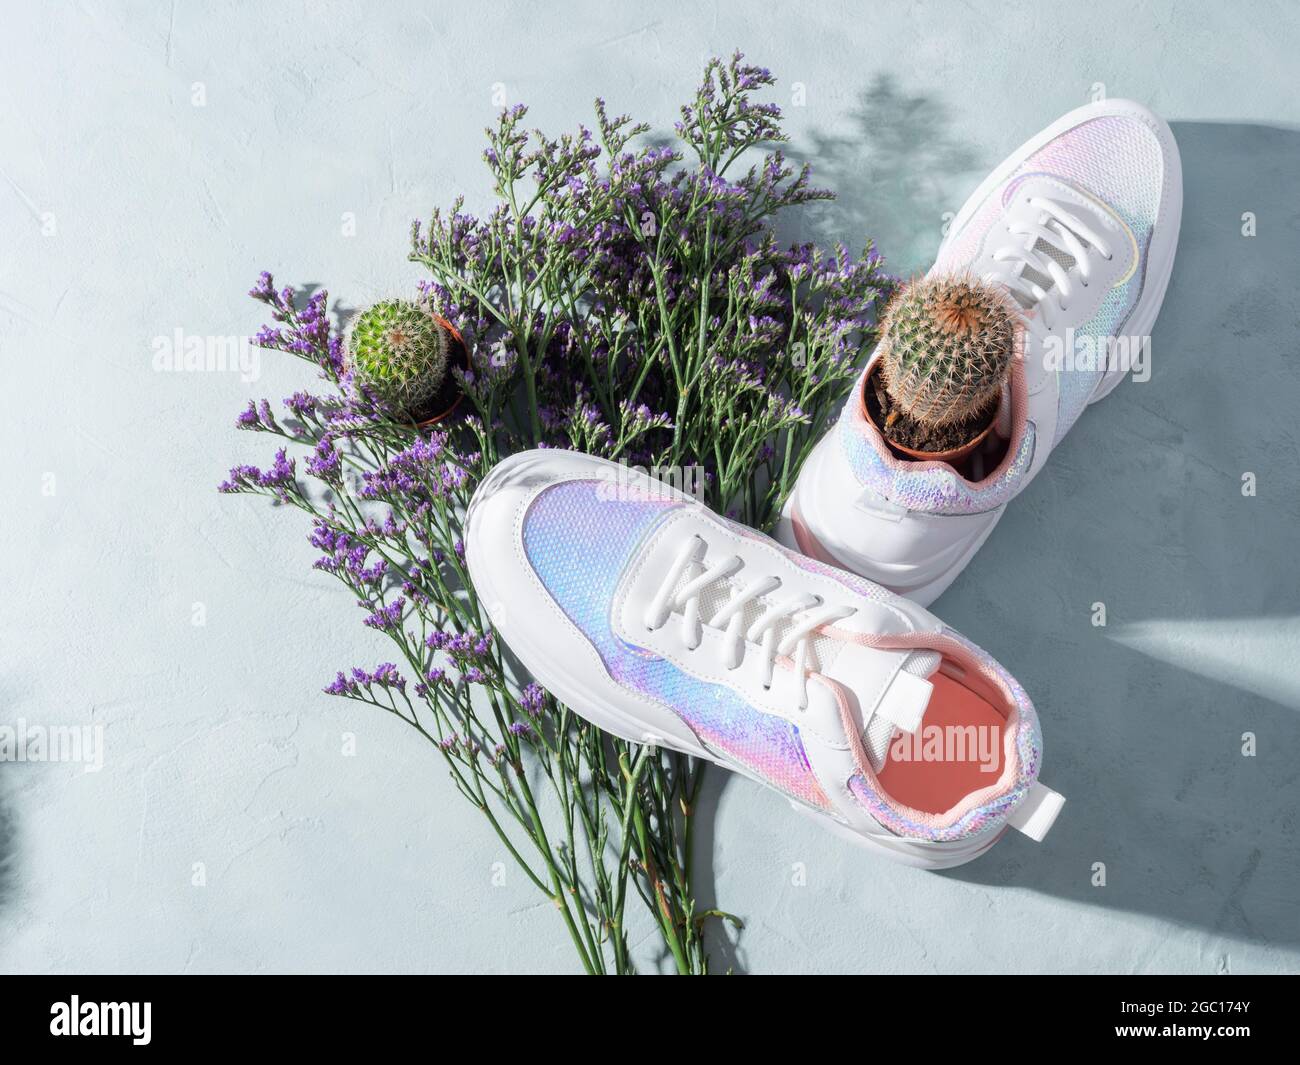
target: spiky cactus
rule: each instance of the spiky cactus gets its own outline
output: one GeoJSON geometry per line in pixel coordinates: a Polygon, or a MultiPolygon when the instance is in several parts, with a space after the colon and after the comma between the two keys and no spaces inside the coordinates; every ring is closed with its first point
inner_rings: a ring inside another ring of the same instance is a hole
{"type": "Polygon", "coordinates": [[[446,326],[424,307],[405,299],[388,299],[376,303],[352,317],[346,332],[345,349],[348,367],[375,396],[398,411],[416,415],[438,394],[446,374],[452,339],[446,326]]]}
{"type": "Polygon", "coordinates": [[[888,421],[892,422],[900,411],[923,425],[938,427],[970,422],[992,414],[1010,368],[1019,316],[1004,289],[973,277],[922,278],[906,285],[889,305],[882,326],[881,370],[885,387],[896,406],[888,421]]]}

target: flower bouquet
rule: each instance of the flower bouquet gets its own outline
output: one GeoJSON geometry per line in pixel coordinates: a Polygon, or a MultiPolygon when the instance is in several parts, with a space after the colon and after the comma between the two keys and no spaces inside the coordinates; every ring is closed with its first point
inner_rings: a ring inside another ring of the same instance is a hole
{"type": "Polygon", "coordinates": [[[408,299],[388,300],[337,329],[324,290],[303,296],[263,275],[251,293],[274,319],[256,341],[316,365],[324,387],[291,395],[278,413],[267,400],[248,405],[237,426],[284,440],[268,469],[237,465],[220,490],[264,495],[307,513],[316,567],[341,581],[364,611],[363,624],[392,640],[392,660],[339,673],[324,691],[398,716],[438,749],[454,783],[558,912],[584,972],[633,972],[628,922],[652,921],[677,973],[708,971],[704,929],[711,918],[739,919],[697,906],[693,880],[693,839],[703,767],[682,756],[604,736],[515,669],[492,632],[465,565],[461,526],[472,489],[500,458],[527,447],[573,448],[674,475],[713,508],[757,528],[771,528],[803,460],[847,394],[892,284],[869,243],[857,258],[843,248],[781,247],[771,227],[779,212],[831,196],[781,155],[780,109],[755,97],[775,80],[739,55],[710,62],[669,143],[648,141],[649,127],[595,106],[595,125],[554,139],[524,129],[525,107],[504,111],[484,153],[497,204],[483,219],[468,214],[460,200],[413,227],[410,258],[429,274],[408,299]],[[421,406],[454,387],[460,396],[453,413],[421,406]]]}

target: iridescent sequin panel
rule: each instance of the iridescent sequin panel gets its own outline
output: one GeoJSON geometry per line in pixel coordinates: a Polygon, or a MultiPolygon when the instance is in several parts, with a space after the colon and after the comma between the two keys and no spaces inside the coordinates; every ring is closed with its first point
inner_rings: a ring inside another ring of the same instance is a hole
{"type": "Polygon", "coordinates": [[[991,477],[979,483],[972,483],[959,476],[947,464],[905,462],[892,456],[874,428],[860,410],[860,404],[851,400],[845,407],[837,427],[845,458],[858,481],[877,495],[909,509],[937,515],[968,515],[988,512],[1002,505],[1015,495],[1025,474],[1032,464],[1036,440],[1036,428],[1033,422],[1027,422],[1014,458],[991,477]]]}

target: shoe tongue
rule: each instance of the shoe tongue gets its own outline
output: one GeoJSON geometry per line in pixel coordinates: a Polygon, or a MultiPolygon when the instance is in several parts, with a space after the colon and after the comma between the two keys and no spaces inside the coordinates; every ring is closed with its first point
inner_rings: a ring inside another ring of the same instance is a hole
{"type": "Polygon", "coordinates": [[[828,677],[838,682],[845,692],[868,754],[873,771],[879,772],[885,763],[890,745],[899,731],[911,733],[919,730],[934,687],[929,680],[939,667],[942,658],[938,652],[923,649],[912,651],[885,651],[847,644],[835,654],[832,661],[821,671],[828,677]]]}
{"type": "MultiPolygon", "coordinates": [[[[942,657],[931,650],[891,651],[870,648],[829,636],[811,638],[809,667],[840,684],[845,692],[868,753],[873,771],[879,771],[885,762],[890,744],[899,730],[914,732],[919,728],[933,689],[928,679],[938,668],[942,657]]],[[[728,602],[738,585],[723,577],[701,592],[697,602],[698,617],[705,625],[728,602]]],[[[742,611],[742,623],[748,627],[766,610],[757,599],[742,611]]],[[[700,563],[692,563],[684,569],[676,587],[680,588],[704,571],[700,563]]],[[[786,618],[773,627],[775,639],[781,639],[796,620],[786,618]]]]}
{"type": "MultiPolygon", "coordinates": [[[[1034,241],[1031,251],[1039,256],[1053,259],[1067,272],[1076,265],[1077,259],[1063,247],[1065,240],[1063,235],[1067,230],[1065,223],[1058,219],[1041,213],[1033,220],[1057,236],[1057,241],[1050,241],[1040,236],[1034,241]]],[[[1014,260],[1006,260],[1003,267],[1021,280],[1030,282],[1049,292],[1054,288],[1056,282],[1049,273],[1038,269],[1028,263],[1014,260]]],[[[1009,290],[1012,297],[1025,311],[1031,310],[1036,303],[1014,290],[1009,290]]],[[[1071,230],[1075,238],[1086,248],[1092,247],[1087,239],[1071,230]]]]}
{"type": "MultiPolygon", "coordinates": [[[[1052,258],[1067,271],[1075,265],[1076,260],[1069,253],[1040,237],[1033,246],[1033,252],[1052,258]]],[[[1025,263],[1020,273],[1021,278],[1036,284],[1046,291],[1050,291],[1056,283],[1051,275],[1040,271],[1025,263]]],[[[1024,298],[1013,292],[1013,297],[1026,311],[1032,307],[1032,303],[1026,304],[1024,298]]]]}

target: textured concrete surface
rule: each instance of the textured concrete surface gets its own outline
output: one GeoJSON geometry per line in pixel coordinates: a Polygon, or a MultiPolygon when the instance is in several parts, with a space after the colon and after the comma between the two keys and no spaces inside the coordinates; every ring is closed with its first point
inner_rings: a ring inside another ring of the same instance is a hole
{"type": "Polygon", "coordinates": [[[550,130],[586,119],[594,95],[667,127],[706,54],[740,47],[781,76],[795,143],[842,199],[790,225],[823,238],[873,235],[900,272],[927,265],[948,212],[1007,151],[1095,90],[1145,101],[1173,121],[1187,173],[1183,242],[1154,343],[1155,374],[1089,411],[937,611],[1012,667],[1039,704],[1047,733],[1046,778],[1071,800],[1046,844],[1010,838],[977,864],[941,876],[895,867],[845,847],[748,782],[713,778],[707,890],[749,924],[717,957],[747,971],[1283,971],[1300,962],[1296,768],[1300,737],[1297,445],[1300,102],[1293,90],[1298,18],[1293,5],[1074,3],[822,3],[777,8],[725,3],[445,5],[171,3],[7,6],[0,41],[0,341],[4,385],[0,723],[102,725],[104,766],[0,763],[0,968],[7,970],[571,970],[560,924],[512,869],[493,887],[493,864],[508,859],[453,790],[432,753],[397,724],[316,693],[335,668],[381,653],[336,585],[311,571],[300,520],[212,490],[231,461],[261,457],[263,441],[233,434],[230,419],[250,395],[284,396],[309,380],[304,368],[267,356],[253,385],[232,374],[153,372],[153,337],[253,332],[262,319],[243,294],[261,267],[358,304],[416,276],[403,258],[409,221],[460,192],[484,202],[480,129],[491,120],[494,85],[550,130]],[[1254,212],[1258,235],[1242,236],[1242,213],[1254,212]]]}

